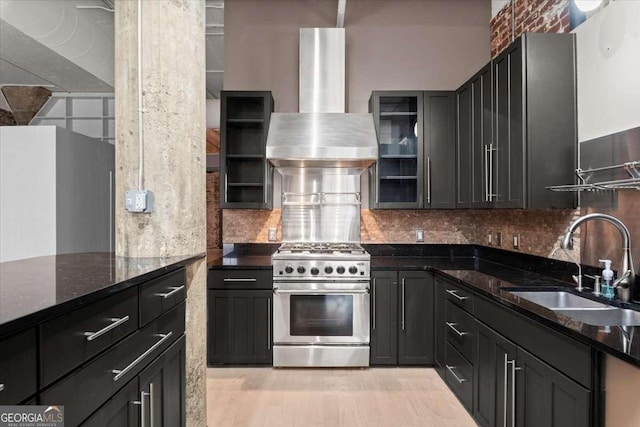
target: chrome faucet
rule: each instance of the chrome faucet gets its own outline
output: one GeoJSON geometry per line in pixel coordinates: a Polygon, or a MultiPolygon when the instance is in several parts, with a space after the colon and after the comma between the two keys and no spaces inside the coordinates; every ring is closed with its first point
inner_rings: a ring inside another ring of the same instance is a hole
{"type": "Polygon", "coordinates": [[[613,284],[619,288],[619,296],[622,301],[628,301],[633,294],[636,279],[636,275],[633,263],[630,247],[630,234],[628,228],[618,219],[610,215],[599,213],[592,213],[581,217],[574,221],[568,228],[561,244],[561,248],[569,250],[573,248],[573,234],[578,227],[583,223],[587,221],[596,219],[605,221],[611,223],[618,229],[622,236],[623,240],[623,253],[622,267],[620,271],[619,278],[613,284]]]}

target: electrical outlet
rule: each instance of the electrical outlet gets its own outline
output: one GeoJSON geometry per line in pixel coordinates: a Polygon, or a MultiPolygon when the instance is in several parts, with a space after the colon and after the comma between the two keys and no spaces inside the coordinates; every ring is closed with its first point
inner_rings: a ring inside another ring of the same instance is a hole
{"type": "Polygon", "coordinates": [[[496,246],[501,247],[502,245],[502,234],[501,232],[497,232],[496,235],[496,246]]]}
{"type": "Polygon", "coordinates": [[[491,231],[489,231],[487,235],[487,243],[490,247],[493,243],[493,236],[491,231]]]}
{"type": "Polygon", "coordinates": [[[128,212],[137,213],[149,213],[153,212],[153,193],[148,190],[135,189],[137,190],[130,190],[126,191],[125,196],[125,207],[128,212]]]}
{"type": "Polygon", "coordinates": [[[513,236],[513,249],[519,249],[520,243],[520,236],[518,233],[514,233],[513,236]]]}
{"type": "Polygon", "coordinates": [[[275,227],[270,227],[268,230],[268,240],[271,241],[277,241],[277,228],[275,227]]]}
{"type": "Polygon", "coordinates": [[[424,242],[424,230],[422,229],[416,229],[416,242],[424,242]]]}

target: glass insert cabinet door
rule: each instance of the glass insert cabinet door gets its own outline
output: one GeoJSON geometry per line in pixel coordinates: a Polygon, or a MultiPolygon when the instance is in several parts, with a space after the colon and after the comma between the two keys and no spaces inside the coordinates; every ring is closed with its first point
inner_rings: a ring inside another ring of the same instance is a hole
{"type": "Polygon", "coordinates": [[[420,207],[422,190],[422,171],[421,167],[423,136],[423,94],[419,92],[384,92],[373,92],[370,106],[374,115],[379,147],[379,157],[375,172],[375,205],[379,207],[395,207],[416,208],[420,207]]]}

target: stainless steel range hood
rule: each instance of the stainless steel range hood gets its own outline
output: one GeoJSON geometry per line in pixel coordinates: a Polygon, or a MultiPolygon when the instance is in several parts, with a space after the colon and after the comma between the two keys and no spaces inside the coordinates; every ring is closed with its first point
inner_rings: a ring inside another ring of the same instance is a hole
{"type": "Polygon", "coordinates": [[[378,152],[377,140],[372,114],[345,114],[345,28],[302,28],[300,32],[299,113],[272,113],[266,147],[266,158],[277,168],[321,167],[326,168],[347,168],[361,173],[377,160],[378,152]]]}

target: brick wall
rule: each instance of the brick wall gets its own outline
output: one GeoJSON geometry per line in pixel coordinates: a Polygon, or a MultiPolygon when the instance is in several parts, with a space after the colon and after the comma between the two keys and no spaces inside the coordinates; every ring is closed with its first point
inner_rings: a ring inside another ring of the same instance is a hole
{"type": "Polygon", "coordinates": [[[491,54],[494,58],[512,42],[512,26],[515,38],[525,32],[543,32],[564,33],[570,31],[570,0],[514,0],[515,16],[515,26],[512,25],[512,6],[509,2],[490,22],[491,44],[491,54]]]}
{"type": "Polygon", "coordinates": [[[11,112],[3,109],[0,109],[0,126],[13,126],[17,125],[15,118],[11,112]]]}

